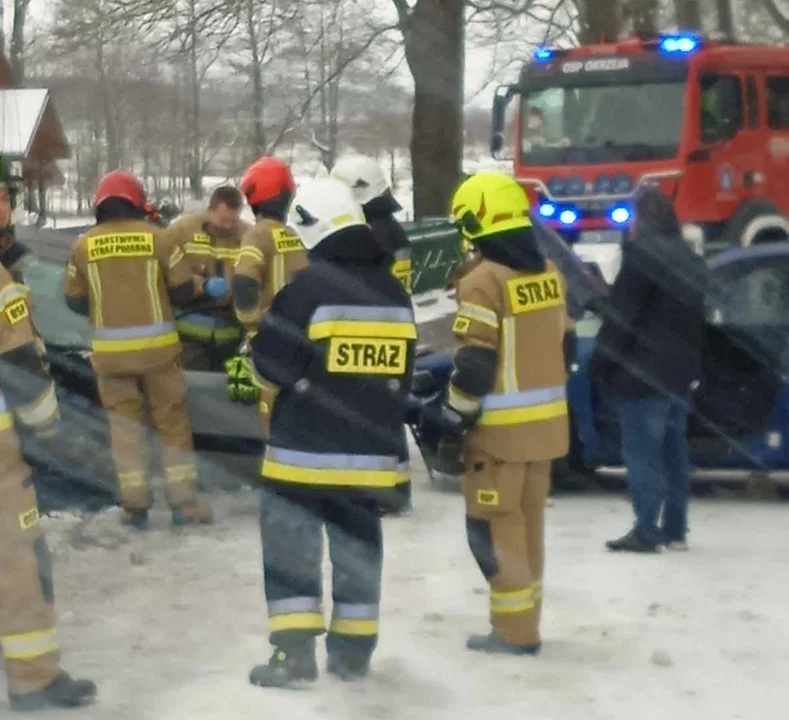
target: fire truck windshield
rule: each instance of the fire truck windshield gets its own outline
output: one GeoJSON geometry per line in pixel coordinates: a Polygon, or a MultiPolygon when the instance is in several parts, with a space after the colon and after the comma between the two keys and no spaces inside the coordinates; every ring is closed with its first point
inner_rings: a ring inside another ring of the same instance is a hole
{"type": "Polygon", "coordinates": [[[671,81],[626,84],[586,85],[578,87],[540,87],[524,94],[522,100],[521,163],[526,166],[548,166],[560,164],[588,164],[630,162],[669,159],[677,155],[682,129],[685,90],[686,82],[671,81]]]}

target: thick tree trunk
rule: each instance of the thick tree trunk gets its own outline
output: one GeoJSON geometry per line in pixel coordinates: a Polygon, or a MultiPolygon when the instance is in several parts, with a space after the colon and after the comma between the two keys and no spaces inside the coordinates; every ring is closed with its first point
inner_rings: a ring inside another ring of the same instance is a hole
{"type": "Polygon", "coordinates": [[[406,56],[414,81],[415,89],[412,124],[411,155],[414,189],[414,212],[416,218],[447,215],[452,193],[461,176],[463,143],[464,67],[464,4],[455,0],[419,0],[404,29],[406,56]]]}
{"type": "Polygon", "coordinates": [[[678,27],[684,30],[700,30],[702,26],[701,17],[701,9],[699,0],[675,0],[675,10],[678,27]]]}
{"type": "Polygon", "coordinates": [[[716,6],[717,12],[718,28],[721,33],[728,37],[735,38],[735,28],[731,0],[717,0],[716,6]]]}
{"type": "Polygon", "coordinates": [[[619,0],[584,0],[578,5],[581,12],[581,28],[580,39],[583,44],[591,44],[605,42],[615,42],[619,37],[621,26],[621,9],[619,0]]]}
{"type": "Polygon", "coordinates": [[[97,40],[96,55],[97,70],[100,82],[107,150],[107,170],[111,171],[120,167],[121,163],[118,135],[115,119],[111,89],[105,62],[103,37],[97,40]]]}
{"type": "Polygon", "coordinates": [[[16,86],[21,87],[24,82],[25,30],[27,16],[30,0],[15,0],[13,6],[14,10],[10,48],[10,62],[13,80],[16,86]]]}
{"type": "Polygon", "coordinates": [[[633,30],[639,34],[648,35],[653,35],[657,33],[658,29],[658,25],[660,5],[659,0],[632,0],[629,4],[629,10],[632,20],[633,30]]]}

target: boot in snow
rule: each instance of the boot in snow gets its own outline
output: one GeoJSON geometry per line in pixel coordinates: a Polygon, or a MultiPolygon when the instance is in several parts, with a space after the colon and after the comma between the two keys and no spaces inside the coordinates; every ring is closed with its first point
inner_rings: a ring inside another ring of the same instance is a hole
{"type": "Polygon", "coordinates": [[[646,554],[651,554],[663,552],[663,546],[659,543],[651,541],[646,538],[635,527],[621,538],[607,542],[606,546],[609,550],[617,552],[628,552],[646,554]]]}
{"type": "Polygon", "coordinates": [[[121,521],[123,525],[142,531],[147,530],[149,523],[149,514],[148,510],[135,510],[123,509],[121,521]]]}
{"type": "Polygon", "coordinates": [[[355,681],[364,679],[369,675],[371,658],[366,654],[352,654],[338,651],[328,653],[327,672],[335,676],[344,681],[355,681]]]}
{"type": "Polygon", "coordinates": [[[278,688],[286,688],[301,682],[312,682],[318,679],[318,672],[315,654],[315,641],[313,639],[302,647],[286,650],[277,647],[267,665],[256,666],[250,673],[249,680],[251,684],[259,687],[278,688]]]}
{"type": "Polygon", "coordinates": [[[477,652],[483,652],[491,654],[524,655],[529,655],[534,656],[540,653],[541,644],[524,645],[520,645],[512,643],[502,638],[494,632],[485,635],[479,634],[471,635],[468,639],[466,645],[467,649],[477,652]]]}
{"type": "Polygon", "coordinates": [[[180,527],[188,525],[207,524],[213,523],[213,513],[210,507],[197,502],[192,504],[177,508],[172,508],[172,522],[175,527],[180,527]]]}
{"type": "Polygon", "coordinates": [[[43,689],[35,692],[8,696],[11,710],[19,712],[31,712],[43,710],[50,708],[75,708],[87,706],[94,702],[97,688],[91,680],[73,679],[65,672],[61,672],[50,685],[43,689]]]}

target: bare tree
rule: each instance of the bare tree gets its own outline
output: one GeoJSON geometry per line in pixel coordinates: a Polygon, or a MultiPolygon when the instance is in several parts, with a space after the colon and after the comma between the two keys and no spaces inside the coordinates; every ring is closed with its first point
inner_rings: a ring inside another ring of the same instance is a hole
{"type": "Polygon", "coordinates": [[[585,44],[616,41],[619,37],[622,20],[621,3],[617,0],[578,0],[576,4],[578,8],[580,29],[580,41],[585,44]]]}
{"type": "Polygon", "coordinates": [[[414,103],[412,123],[411,154],[414,185],[414,211],[417,218],[433,215],[445,215],[451,195],[461,173],[464,88],[464,4],[455,0],[418,0],[412,8],[405,0],[393,0],[398,13],[399,27],[404,39],[406,59],[414,81],[414,103]]]}
{"type": "Polygon", "coordinates": [[[700,30],[702,27],[702,14],[699,0],[674,0],[677,23],[680,28],[687,30],[700,30]]]}
{"type": "Polygon", "coordinates": [[[12,30],[10,48],[10,61],[13,79],[16,85],[22,85],[24,80],[25,38],[25,31],[28,12],[31,0],[14,0],[13,5],[13,15],[12,30]]]}

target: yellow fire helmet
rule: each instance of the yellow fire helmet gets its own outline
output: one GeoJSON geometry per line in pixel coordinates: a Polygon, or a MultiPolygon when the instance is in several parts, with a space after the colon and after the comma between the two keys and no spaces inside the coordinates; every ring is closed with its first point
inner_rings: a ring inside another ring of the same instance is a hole
{"type": "Polygon", "coordinates": [[[454,193],[451,205],[451,220],[461,232],[463,248],[469,243],[476,243],[489,236],[510,230],[532,227],[529,211],[529,201],[525,191],[515,179],[502,173],[485,172],[473,175],[461,183],[454,193]]]}

